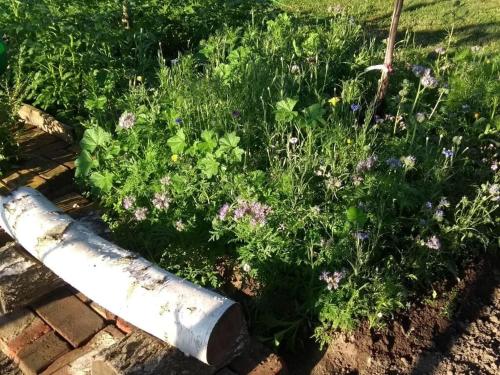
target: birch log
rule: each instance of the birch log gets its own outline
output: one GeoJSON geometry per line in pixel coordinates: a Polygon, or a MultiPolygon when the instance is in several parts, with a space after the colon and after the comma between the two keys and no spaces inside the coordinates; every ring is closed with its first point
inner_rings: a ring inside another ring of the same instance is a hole
{"type": "Polygon", "coordinates": [[[246,333],[240,305],[215,293],[186,281],[160,268],[133,253],[123,249],[100,237],[62,212],[40,193],[30,188],[22,187],[7,196],[0,196],[0,225],[27,250],[61,278],[105,308],[143,330],[207,364],[218,366],[231,358],[240,343],[244,342],[246,333]]]}

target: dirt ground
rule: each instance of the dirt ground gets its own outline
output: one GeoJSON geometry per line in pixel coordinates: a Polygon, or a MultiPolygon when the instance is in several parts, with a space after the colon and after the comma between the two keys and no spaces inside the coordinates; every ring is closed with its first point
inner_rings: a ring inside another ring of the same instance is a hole
{"type": "Polygon", "coordinates": [[[342,374],[409,374],[413,375],[424,374],[449,375],[468,374],[500,374],[500,263],[498,257],[488,257],[468,265],[459,281],[441,283],[433,288],[438,292],[436,298],[430,297],[412,305],[408,310],[397,315],[389,322],[384,330],[376,331],[364,324],[351,334],[336,334],[327,350],[319,352],[311,347],[300,355],[285,356],[291,374],[298,375],[306,374],[319,375],[342,374]]]}

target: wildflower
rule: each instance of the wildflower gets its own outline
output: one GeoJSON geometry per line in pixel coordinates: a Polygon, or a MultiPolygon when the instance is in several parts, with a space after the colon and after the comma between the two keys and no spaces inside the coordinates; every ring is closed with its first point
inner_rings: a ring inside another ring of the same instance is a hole
{"type": "Polygon", "coordinates": [[[290,67],[290,72],[293,74],[299,74],[300,72],[300,67],[296,64],[295,64],[290,67]]]}
{"type": "Polygon", "coordinates": [[[438,208],[446,208],[450,207],[450,204],[448,200],[444,197],[442,197],[438,205],[438,208]]]}
{"type": "Polygon", "coordinates": [[[319,281],[324,281],[327,285],[327,289],[329,290],[333,290],[337,289],[341,281],[345,278],[346,274],[345,270],[341,270],[343,271],[336,271],[332,273],[331,272],[323,271],[319,277],[319,281]]]}
{"type": "Polygon", "coordinates": [[[415,117],[417,122],[420,123],[424,122],[426,119],[426,117],[425,113],[418,112],[415,117]]]}
{"type": "Polygon", "coordinates": [[[242,267],[243,271],[248,273],[249,271],[250,273],[251,268],[249,264],[247,263],[243,263],[242,267]]]}
{"type": "Polygon", "coordinates": [[[416,159],[415,156],[411,155],[407,156],[405,156],[401,158],[401,161],[404,166],[406,169],[410,169],[414,168],[416,163],[416,159]]]}
{"type": "Polygon", "coordinates": [[[316,170],[315,173],[315,175],[319,177],[322,176],[323,176],[323,171],[321,170],[316,170]]]}
{"type": "Polygon", "coordinates": [[[342,181],[339,179],[335,177],[331,177],[333,178],[329,178],[325,183],[328,190],[336,190],[342,187],[342,181]]]}
{"type": "Polygon", "coordinates": [[[354,185],[357,186],[359,186],[364,180],[364,178],[363,177],[358,175],[354,175],[353,177],[352,175],[352,180],[354,185]]]}
{"type": "Polygon", "coordinates": [[[425,247],[426,246],[431,249],[438,250],[441,248],[441,243],[439,239],[436,235],[432,235],[425,243],[425,247]]]}
{"type": "Polygon", "coordinates": [[[374,118],[374,120],[376,124],[380,124],[384,122],[384,119],[381,117],[377,115],[375,115],[374,118]]]}
{"type": "Polygon", "coordinates": [[[125,112],[120,116],[119,121],[119,127],[123,129],[128,129],[132,128],[135,124],[136,123],[136,119],[135,115],[129,112],[125,112]]]}
{"type": "Polygon", "coordinates": [[[228,203],[225,203],[219,210],[218,214],[218,218],[222,221],[224,221],[226,217],[230,207],[228,203]]]}
{"type": "Polygon", "coordinates": [[[138,221],[142,221],[146,219],[149,210],[147,208],[143,207],[140,207],[136,209],[134,213],[135,219],[138,221]]]}
{"type": "Polygon", "coordinates": [[[278,230],[281,231],[285,231],[286,229],[286,228],[285,224],[281,223],[278,225],[278,230]]]}
{"type": "Polygon", "coordinates": [[[352,142],[353,141],[349,138],[346,140],[347,144],[351,144],[352,142]]]}
{"type": "Polygon", "coordinates": [[[493,171],[497,171],[498,169],[498,165],[500,164],[496,161],[492,161],[494,162],[491,165],[491,170],[493,171]]]}
{"type": "Polygon", "coordinates": [[[315,205],[317,206],[312,206],[311,209],[312,212],[317,215],[320,214],[321,210],[319,206],[315,205]]]}
{"type": "Polygon", "coordinates": [[[393,157],[386,159],[386,164],[388,165],[390,169],[395,170],[396,170],[402,167],[403,163],[398,159],[393,157]]]}
{"type": "Polygon", "coordinates": [[[424,74],[421,78],[420,81],[423,87],[428,88],[434,89],[435,88],[438,86],[438,80],[434,77],[431,75],[431,71],[430,69],[426,69],[424,74]]]}
{"type": "Polygon", "coordinates": [[[122,205],[124,209],[129,210],[134,206],[136,201],[135,197],[131,196],[125,196],[122,201],[122,205]]]}
{"type": "Polygon", "coordinates": [[[370,235],[366,232],[362,231],[359,231],[355,233],[354,236],[358,241],[363,241],[368,240],[369,236],[370,235]]]}
{"type": "Polygon", "coordinates": [[[356,167],[356,171],[359,173],[363,173],[373,169],[378,159],[377,155],[372,155],[366,159],[359,162],[356,167]]]}
{"type": "Polygon", "coordinates": [[[234,220],[239,220],[246,216],[250,218],[251,225],[263,225],[266,223],[268,214],[272,212],[271,207],[268,206],[259,202],[250,202],[243,200],[239,200],[237,208],[234,211],[233,216],[234,220]]]}
{"type": "Polygon", "coordinates": [[[234,119],[238,119],[241,115],[241,112],[237,110],[233,110],[231,114],[234,119]]]}
{"type": "Polygon", "coordinates": [[[442,153],[445,157],[446,158],[452,158],[454,156],[454,152],[453,151],[449,149],[443,148],[442,153]]]}
{"type": "Polygon", "coordinates": [[[174,58],[176,59],[171,59],[170,62],[172,66],[174,66],[178,64],[179,62],[179,58],[174,58]]]}
{"type": "Polygon", "coordinates": [[[430,210],[431,208],[432,210],[433,206],[432,202],[428,201],[425,203],[425,208],[430,210]]]}
{"type": "Polygon", "coordinates": [[[179,117],[175,119],[175,123],[180,125],[180,124],[184,123],[183,122],[182,118],[179,117]]]}
{"type": "Polygon", "coordinates": [[[444,216],[444,211],[441,209],[437,209],[434,213],[434,215],[433,216],[436,221],[441,222],[443,220],[444,216]]]}
{"type": "Polygon", "coordinates": [[[178,220],[177,222],[176,220],[175,226],[176,230],[180,232],[184,230],[185,229],[185,225],[182,220],[178,220]]]}
{"type": "Polygon", "coordinates": [[[422,77],[424,74],[426,70],[427,69],[423,66],[419,65],[413,65],[412,68],[411,67],[413,73],[418,77],[422,77]]]}
{"type": "Polygon", "coordinates": [[[335,96],[328,100],[329,103],[334,107],[341,101],[341,98],[337,96],[335,96]]]}
{"type": "Polygon", "coordinates": [[[434,50],[438,55],[444,55],[446,53],[446,49],[444,47],[440,46],[438,47],[434,50]]]}
{"type": "Polygon", "coordinates": [[[482,47],[477,45],[471,47],[471,51],[474,53],[477,53],[481,51],[482,47]]]}
{"type": "Polygon", "coordinates": [[[500,200],[500,189],[498,184],[492,184],[489,188],[488,190],[489,194],[493,197],[491,198],[493,201],[497,201],[500,200]]]}
{"type": "Polygon", "coordinates": [[[350,107],[353,113],[358,112],[362,108],[360,104],[354,103],[353,104],[352,103],[350,107]]]}
{"type": "Polygon", "coordinates": [[[169,207],[171,199],[164,193],[155,193],[152,202],[153,206],[159,210],[167,210],[169,207]]]}
{"type": "Polygon", "coordinates": [[[170,185],[171,181],[171,178],[168,176],[164,176],[164,177],[160,179],[160,183],[164,186],[166,186],[170,185]]]}
{"type": "Polygon", "coordinates": [[[177,154],[173,154],[171,157],[171,161],[175,163],[176,162],[179,160],[179,156],[177,154]]]}
{"type": "Polygon", "coordinates": [[[474,115],[474,117],[477,121],[481,116],[481,114],[479,112],[475,112],[474,115]]]}
{"type": "Polygon", "coordinates": [[[298,142],[298,138],[296,137],[292,137],[289,139],[289,143],[293,145],[297,144],[298,142]]]}

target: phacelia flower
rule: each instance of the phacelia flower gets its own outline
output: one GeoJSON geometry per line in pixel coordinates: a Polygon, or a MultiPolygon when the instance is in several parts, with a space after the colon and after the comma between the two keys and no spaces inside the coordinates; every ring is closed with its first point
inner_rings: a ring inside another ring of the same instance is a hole
{"type": "Polygon", "coordinates": [[[418,112],[415,117],[417,122],[420,123],[424,122],[426,120],[426,116],[425,113],[419,112],[418,112]]]}
{"type": "Polygon", "coordinates": [[[442,153],[446,158],[452,158],[454,156],[454,152],[453,151],[449,149],[443,148],[442,153]]]}
{"type": "Polygon", "coordinates": [[[377,162],[378,158],[376,155],[371,155],[366,159],[359,162],[356,167],[356,172],[359,173],[363,173],[368,171],[374,168],[377,162]]]}
{"type": "Polygon", "coordinates": [[[412,71],[417,77],[421,77],[425,74],[426,70],[427,69],[423,66],[419,65],[413,65],[411,69],[412,69],[412,71]]]}
{"type": "Polygon", "coordinates": [[[497,161],[493,161],[490,168],[491,168],[491,170],[496,172],[498,169],[499,163],[497,161]]]}
{"type": "Polygon", "coordinates": [[[352,111],[353,112],[355,112],[353,113],[360,111],[361,109],[362,108],[360,104],[354,103],[353,104],[352,103],[350,107],[352,111]]]}
{"type": "Polygon", "coordinates": [[[292,137],[289,139],[289,143],[293,145],[297,144],[298,142],[298,138],[296,137],[292,137]]]}
{"type": "Polygon", "coordinates": [[[342,186],[342,181],[338,178],[334,177],[330,177],[332,178],[327,179],[325,183],[327,189],[333,191],[341,188],[342,186]]]}
{"type": "Polygon", "coordinates": [[[135,125],[136,121],[136,118],[134,114],[129,112],[125,112],[120,116],[119,121],[119,127],[126,130],[131,128],[135,125]]]}
{"type": "Polygon", "coordinates": [[[430,210],[431,208],[432,210],[433,206],[432,202],[428,201],[427,201],[424,206],[425,206],[425,208],[430,210]]]}
{"type": "Polygon", "coordinates": [[[149,211],[147,208],[143,207],[140,207],[136,209],[134,213],[135,219],[138,221],[142,221],[146,219],[149,211]]]}
{"type": "Polygon", "coordinates": [[[264,225],[267,220],[267,216],[272,212],[271,207],[268,206],[259,202],[249,202],[245,200],[238,200],[238,205],[233,213],[233,220],[239,220],[245,217],[249,217],[252,225],[264,225]]]}
{"type": "Polygon", "coordinates": [[[178,124],[182,124],[183,122],[182,118],[179,117],[175,119],[175,123],[178,124]]]}
{"type": "Polygon", "coordinates": [[[427,241],[425,242],[425,246],[426,246],[431,249],[438,250],[441,248],[441,243],[439,239],[436,235],[432,235],[434,236],[429,237],[427,241]]]}
{"type": "Polygon", "coordinates": [[[230,207],[228,203],[226,203],[219,209],[218,216],[219,220],[224,221],[228,213],[230,207]]]}
{"type": "Polygon", "coordinates": [[[153,198],[152,201],[153,206],[159,210],[166,210],[169,208],[171,200],[165,193],[155,193],[153,198]]]}
{"type": "Polygon", "coordinates": [[[423,87],[428,88],[434,89],[435,88],[438,86],[438,80],[434,77],[431,75],[431,71],[430,69],[426,69],[424,74],[421,78],[420,81],[423,87]]]}
{"type": "Polygon", "coordinates": [[[388,165],[390,169],[395,170],[396,170],[402,167],[403,165],[403,163],[398,159],[393,157],[386,159],[386,164],[388,165]]]}
{"type": "Polygon", "coordinates": [[[357,240],[362,241],[368,240],[369,236],[369,232],[359,231],[354,234],[354,235],[357,240]]]}
{"type": "Polygon", "coordinates": [[[491,196],[493,196],[490,198],[494,201],[496,201],[500,200],[500,189],[498,184],[493,184],[489,187],[488,191],[491,196]]]}
{"type": "Polygon", "coordinates": [[[385,121],[383,117],[376,115],[374,116],[374,120],[376,124],[380,124],[384,122],[385,121]]]}
{"type": "Polygon", "coordinates": [[[341,281],[345,278],[346,274],[347,273],[343,270],[341,271],[336,271],[332,273],[331,272],[323,271],[319,277],[319,281],[324,281],[327,285],[327,289],[330,290],[334,290],[338,288],[341,281]]]}
{"type": "Polygon", "coordinates": [[[122,205],[124,209],[128,210],[132,209],[135,204],[136,200],[135,197],[131,196],[125,196],[122,201],[122,205]]]}

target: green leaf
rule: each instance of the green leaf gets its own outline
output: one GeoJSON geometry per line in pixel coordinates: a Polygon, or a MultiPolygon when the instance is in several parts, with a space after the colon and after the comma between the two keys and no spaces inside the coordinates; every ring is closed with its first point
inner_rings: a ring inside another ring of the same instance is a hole
{"type": "Polygon", "coordinates": [[[207,178],[210,178],[214,176],[218,173],[219,167],[219,163],[215,158],[213,154],[207,154],[206,156],[198,161],[197,166],[201,171],[207,178]]]}
{"type": "Polygon", "coordinates": [[[365,212],[358,208],[353,206],[352,206],[348,208],[346,212],[347,220],[352,223],[361,226],[367,221],[367,216],[365,212]]]}
{"type": "Polygon", "coordinates": [[[76,159],[75,164],[76,166],[75,177],[79,178],[80,177],[84,177],[88,175],[91,169],[95,167],[97,163],[95,160],[93,160],[89,152],[85,150],[83,150],[80,154],[78,158],[76,159]]]}
{"type": "Polygon", "coordinates": [[[307,122],[311,124],[321,123],[324,124],[326,123],[323,117],[326,111],[321,104],[317,103],[310,106],[305,109],[304,110],[305,117],[307,122]]]}
{"type": "Polygon", "coordinates": [[[99,173],[100,172],[95,172],[90,176],[90,180],[91,184],[97,188],[105,193],[107,193],[112,189],[113,185],[113,174],[109,172],[99,173]]]}
{"type": "Polygon", "coordinates": [[[204,141],[199,143],[197,147],[199,151],[208,152],[212,152],[215,148],[217,145],[217,141],[216,136],[214,132],[210,130],[204,130],[201,134],[201,139],[204,141]]]}
{"type": "Polygon", "coordinates": [[[289,122],[298,116],[298,112],[293,110],[296,104],[297,104],[297,100],[289,98],[279,101],[276,106],[275,117],[276,121],[281,122],[289,122]]]}
{"type": "Polygon", "coordinates": [[[240,139],[241,138],[237,136],[235,132],[231,132],[224,135],[219,141],[220,148],[223,150],[227,150],[228,151],[238,146],[240,139]]]}
{"type": "Polygon", "coordinates": [[[86,130],[80,143],[82,149],[87,151],[91,153],[98,147],[104,147],[110,142],[112,138],[111,134],[106,131],[100,127],[96,126],[97,127],[91,128],[86,130]]]}
{"type": "Polygon", "coordinates": [[[171,149],[172,153],[177,154],[181,154],[184,150],[187,144],[186,143],[186,138],[183,129],[179,129],[176,134],[176,135],[168,139],[167,143],[171,149]]]}

